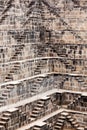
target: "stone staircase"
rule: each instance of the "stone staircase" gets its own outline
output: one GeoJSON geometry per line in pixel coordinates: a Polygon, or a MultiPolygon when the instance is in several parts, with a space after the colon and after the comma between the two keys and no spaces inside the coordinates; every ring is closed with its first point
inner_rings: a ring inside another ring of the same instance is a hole
{"type": "MultiPolygon", "coordinates": [[[[0,117],[0,127],[1,125],[4,129],[5,127],[5,130],[6,130],[6,129],[8,126],[8,121],[10,120],[11,116],[11,114],[7,112],[3,112],[5,113],[0,117]]],[[[4,130],[2,129],[0,129],[0,130],[4,130]]]]}
{"type": "Polygon", "coordinates": [[[34,69],[34,75],[42,74],[41,73],[41,69],[43,66],[41,63],[41,61],[37,61],[36,65],[34,69]]]}
{"type": "MultiPolygon", "coordinates": [[[[11,108],[13,109],[8,109],[8,110],[3,112],[0,118],[0,125],[1,125],[6,129],[4,130],[8,130],[12,129],[17,130],[15,129],[19,127],[19,126],[15,124],[19,122],[19,112],[17,108],[11,108]],[[15,117],[15,115],[16,115],[16,116],[15,117]]],[[[2,130],[4,129],[0,129],[1,130],[2,130]]]]}
{"type": "Polygon", "coordinates": [[[53,130],[61,130],[63,128],[65,120],[68,114],[69,113],[64,113],[64,112],[59,115],[61,116],[59,116],[57,121],[55,125],[53,130]]]}
{"type": "Polygon", "coordinates": [[[41,72],[40,67],[42,66],[39,65],[35,68],[34,73],[35,75],[39,75],[41,72]]]}
{"type": "Polygon", "coordinates": [[[31,95],[35,95],[37,92],[38,94],[37,87],[36,83],[34,83],[31,88],[31,95]]]}
{"type": "Polygon", "coordinates": [[[3,8],[3,10],[1,14],[0,23],[2,23],[8,15],[5,14],[9,9],[12,5],[13,0],[9,0],[6,2],[6,6],[7,7],[3,8]]]}
{"type": "Polygon", "coordinates": [[[44,107],[44,101],[45,100],[41,99],[38,101],[37,102],[30,116],[30,120],[33,121],[40,117],[42,114],[44,107]]]}
{"type": "Polygon", "coordinates": [[[33,130],[40,130],[42,129],[38,126],[34,126],[33,130]]]}
{"type": "Polygon", "coordinates": [[[63,25],[64,26],[69,30],[70,30],[70,33],[74,35],[76,39],[80,39],[83,43],[84,41],[84,39],[79,35],[78,35],[76,31],[72,29],[72,27],[68,25],[68,24],[63,17],[62,19],[60,15],[58,12],[57,8],[54,7],[51,3],[46,0],[42,0],[43,4],[47,6],[48,10],[54,14],[54,15],[60,19],[60,21],[63,25]]]}
{"type": "Polygon", "coordinates": [[[43,56],[43,52],[44,48],[42,45],[37,45],[38,50],[37,54],[38,52],[37,56],[39,57],[42,57],[43,56]]]}
{"type": "MultiPolygon", "coordinates": [[[[20,68],[20,63],[14,63],[14,65],[9,72],[5,77],[5,82],[8,82],[13,80],[13,76],[15,72],[16,73],[20,68]]],[[[25,45],[23,44],[22,44],[19,46],[18,47],[15,51],[15,53],[10,59],[10,61],[14,61],[17,60],[17,56],[21,54],[23,49],[25,45]]]]}
{"type": "Polygon", "coordinates": [[[11,92],[14,88],[14,86],[8,85],[10,86],[6,86],[4,91],[3,92],[0,96],[0,106],[3,106],[7,104],[7,100],[9,99],[11,95],[10,94],[11,92]]]}
{"type": "Polygon", "coordinates": [[[79,125],[76,120],[77,119],[75,119],[69,114],[67,117],[68,122],[69,121],[73,128],[75,128],[77,130],[84,130],[84,128],[79,126],[79,125]]]}
{"type": "Polygon", "coordinates": [[[75,128],[77,130],[77,129],[79,126],[79,125],[74,118],[70,115],[68,115],[67,118],[68,122],[69,121],[73,128],[75,128]]]}
{"type": "Polygon", "coordinates": [[[31,95],[35,95],[35,94],[39,93],[40,89],[41,86],[40,86],[43,80],[43,77],[39,77],[35,79],[33,84],[31,88],[31,95]]]}
{"type": "Polygon", "coordinates": [[[53,130],[62,130],[64,126],[64,124],[66,120],[71,124],[72,128],[75,128],[77,130],[84,130],[84,128],[79,126],[79,125],[76,120],[76,119],[73,118],[72,115],[68,114],[70,113],[64,112],[59,115],[61,116],[59,116],[57,121],[55,125],[53,130]]]}
{"type": "Polygon", "coordinates": [[[19,72],[20,68],[20,63],[14,63],[14,65],[10,70],[8,74],[7,74],[5,78],[5,82],[8,82],[13,80],[13,75],[17,73],[18,70],[19,72]]]}
{"type": "Polygon", "coordinates": [[[25,46],[26,45],[22,44],[20,45],[15,49],[15,53],[10,59],[10,61],[14,61],[17,60],[18,55],[21,55],[22,54],[22,50],[23,50],[25,46]]]}

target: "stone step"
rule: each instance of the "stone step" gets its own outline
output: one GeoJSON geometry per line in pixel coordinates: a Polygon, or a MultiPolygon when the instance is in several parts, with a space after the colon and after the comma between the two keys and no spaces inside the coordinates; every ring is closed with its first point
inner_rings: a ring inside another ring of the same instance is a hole
{"type": "Polygon", "coordinates": [[[34,126],[33,130],[41,130],[41,128],[35,127],[34,126]]]}
{"type": "Polygon", "coordinates": [[[36,106],[34,109],[35,110],[36,110],[40,111],[41,109],[41,108],[36,106]]]}
{"type": "Polygon", "coordinates": [[[59,122],[63,123],[64,121],[65,120],[58,119],[58,123],[59,122]]]}
{"type": "Polygon", "coordinates": [[[37,104],[37,107],[41,107],[41,108],[45,105],[43,104],[37,104]]]}
{"type": "Polygon", "coordinates": [[[68,115],[67,118],[70,119],[73,117],[70,115],[68,115]]]}
{"type": "Polygon", "coordinates": [[[2,125],[0,125],[0,130],[5,130],[5,127],[2,125]]]}
{"type": "Polygon", "coordinates": [[[53,128],[56,129],[61,129],[61,126],[57,126],[57,125],[53,128]]]}
{"type": "Polygon", "coordinates": [[[30,117],[33,118],[31,117],[35,118],[39,115],[38,114],[34,114],[32,113],[30,117]]]}
{"type": "Polygon", "coordinates": [[[9,120],[9,118],[7,117],[2,116],[0,119],[1,121],[5,121],[5,122],[9,120]]]}
{"type": "Polygon", "coordinates": [[[79,127],[79,124],[75,124],[74,126],[75,128],[79,127]]]}
{"type": "Polygon", "coordinates": [[[1,121],[0,119],[0,125],[4,125],[4,126],[8,123],[5,121],[1,121]]]}
{"type": "Polygon", "coordinates": [[[59,119],[64,120],[65,120],[66,117],[62,116],[60,116],[59,119]]]}
{"type": "Polygon", "coordinates": [[[66,112],[62,112],[61,115],[64,116],[68,116],[70,114],[66,112]]]}
{"type": "Polygon", "coordinates": [[[8,93],[2,93],[2,96],[7,97],[8,95],[8,93]]]}
{"type": "Polygon", "coordinates": [[[5,117],[11,117],[11,114],[7,112],[4,112],[3,115],[5,117]]]}
{"type": "Polygon", "coordinates": [[[39,114],[41,112],[39,110],[37,111],[38,110],[33,110],[32,114],[39,114]]]}
{"type": "Polygon", "coordinates": [[[68,120],[72,122],[75,120],[72,118],[70,119],[68,120]]]}
{"type": "Polygon", "coordinates": [[[40,100],[36,103],[39,104],[44,104],[44,101],[42,100],[40,100]]]}
{"type": "Polygon", "coordinates": [[[56,125],[61,126],[63,125],[63,123],[57,122],[56,125]]]}
{"type": "Polygon", "coordinates": [[[72,121],[73,126],[74,125],[78,123],[76,121],[72,121]]]}

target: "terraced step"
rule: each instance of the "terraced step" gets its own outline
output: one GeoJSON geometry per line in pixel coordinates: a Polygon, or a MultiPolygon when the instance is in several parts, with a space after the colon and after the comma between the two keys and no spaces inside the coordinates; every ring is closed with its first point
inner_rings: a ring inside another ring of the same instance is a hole
{"type": "Polygon", "coordinates": [[[36,118],[38,116],[37,113],[35,114],[32,113],[30,117],[32,118],[36,118]]]}
{"type": "Polygon", "coordinates": [[[2,121],[8,122],[7,121],[10,119],[7,117],[3,117],[3,115],[0,119],[2,121]]]}
{"type": "Polygon", "coordinates": [[[36,126],[32,129],[35,130],[40,130],[42,129],[36,126]]]}
{"type": "Polygon", "coordinates": [[[62,126],[63,123],[60,123],[59,120],[56,124],[56,125],[61,126],[62,126]]]}
{"type": "Polygon", "coordinates": [[[54,130],[60,130],[61,128],[61,126],[56,126],[55,125],[54,130]]]}
{"type": "Polygon", "coordinates": [[[6,112],[4,112],[3,115],[4,117],[8,117],[8,118],[12,115],[10,113],[6,112]]]}
{"type": "Polygon", "coordinates": [[[33,110],[32,114],[33,113],[34,114],[38,114],[39,112],[39,110],[33,110]]]}

